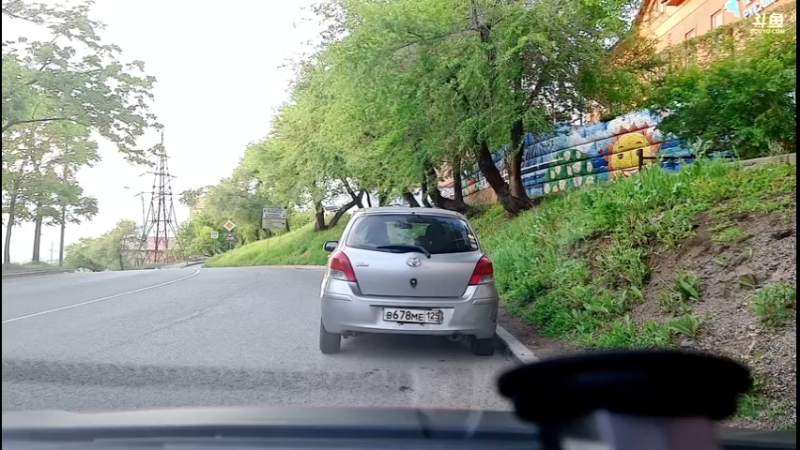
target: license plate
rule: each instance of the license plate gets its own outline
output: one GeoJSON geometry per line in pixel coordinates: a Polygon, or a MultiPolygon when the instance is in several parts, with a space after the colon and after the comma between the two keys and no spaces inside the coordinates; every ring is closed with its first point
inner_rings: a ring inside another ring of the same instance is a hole
{"type": "Polygon", "coordinates": [[[443,311],[441,310],[404,309],[392,308],[383,308],[383,317],[384,321],[410,323],[420,323],[441,324],[443,321],[443,311]]]}

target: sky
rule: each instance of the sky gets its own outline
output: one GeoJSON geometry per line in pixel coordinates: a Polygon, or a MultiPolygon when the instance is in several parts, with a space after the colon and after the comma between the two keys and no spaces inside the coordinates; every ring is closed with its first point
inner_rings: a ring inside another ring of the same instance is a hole
{"type": "MultiPolygon", "coordinates": [[[[309,8],[317,0],[230,0],[224,3],[201,0],[188,1],[140,0],[96,0],[90,17],[108,25],[101,35],[104,42],[118,44],[122,49],[122,60],[144,60],[147,73],[156,77],[155,98],[151,108],[165,127],[165,146],[168,154],[174,193],[213,184],[232,173],[248,144],[265,136],[275,109],[289,97],[287,87],[291,77],[291,68],[281,66],[309,51],[309,43],[318,42],[319,27],[309,8]]],[[[95,237],[112,228],[121,219],[131,219],[141,223],[142,209],[141,197],[133,197],[138,193],[150,190],[153,180],[147,168],[131,166],[122,159],[110,142],[99,140],[101,163],[79,172],[78,179],[86,194],[99,200],[99,213],[91,222],[68,226],[66,233],[67,245],[83,237],[95,237]]],[[[13,262],[28,262],[32,258],[33,228],[30,224],[13,229],[11,250],[13,262]]],[[[51,244],[57,259],[59,232],[57,228],[46,228],[43,233],[41,259],[49,261],[51,244]]],[[[138,142],[142,149],[158,143],[159,135],[150,133],[138,142]]],[[[7,27],[3,18],[3,38],[21,35],[21,28],[7,27]]],[[[179,221],[187,220],[189,209],[179,204],[176,194],[175,204],[179,221]]]]}

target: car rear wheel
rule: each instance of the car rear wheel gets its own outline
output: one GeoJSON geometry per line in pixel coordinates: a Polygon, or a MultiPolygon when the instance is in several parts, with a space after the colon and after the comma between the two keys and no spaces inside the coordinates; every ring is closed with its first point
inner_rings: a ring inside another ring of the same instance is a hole
{"type": "Polygon", "coordinates": [[[490,356],[494,354],[495,349],[494,342],[494,338],[485,339],[481,339],[473,338],[471,341],[471,347],[472,351],[475,355],[482,356],[490,356]]]}
{"type": "Polygon", "coordinates": [[[320,341],[319,343],[321,352],[324,354],[334,354],[340,352],[341,342],[341,335],[339,334],[331,333],[326,330],[321,319],[320,322],[320,341]]]}

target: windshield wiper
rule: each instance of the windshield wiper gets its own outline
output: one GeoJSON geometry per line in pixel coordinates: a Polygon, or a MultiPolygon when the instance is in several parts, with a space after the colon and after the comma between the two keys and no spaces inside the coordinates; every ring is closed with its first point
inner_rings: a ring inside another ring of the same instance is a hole
{"type": "Polygon", "coordinates": [[[431,258],[431,254],[428,250],[421,246],[413,245],[408,245],[399,244],[395,245],[391,245],[379,246],[375,249],[382,250],[396,250],[401,251],[405,250],[406,253],[414,251],[424,254],[429,260],[431,258]]]}

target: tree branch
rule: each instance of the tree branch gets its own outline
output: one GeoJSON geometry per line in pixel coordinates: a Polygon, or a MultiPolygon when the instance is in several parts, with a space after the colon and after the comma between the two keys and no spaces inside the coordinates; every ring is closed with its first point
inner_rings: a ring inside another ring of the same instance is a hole
{"type": "Polygon", "coordinates": [[[3,125],[2,132],[3,134],[9,129],[17,125],[22,125],[26,124],[47,122],[58,121],[67,121],[72,122],[76,124],[86,126],[86,125],[79,122],[75,120],[70,118],[60,117],[56,117],[52,118],[34,119],[18,121],[13,121],[3,125]]]}
{"type": "Polygon", "coordinates": [[[415,41],[409,42],[393,49],[392,48],[392,53],[414,45],[425,43],[437,40],[446,38],[450,36],[463,33],[477,30],[473,28],[467,28],[453,31],[437,35],[427,38],[422,37],[414,33],[409,31],[408,33],[414,36],[419,37],[419,39],[415,41]]]}

